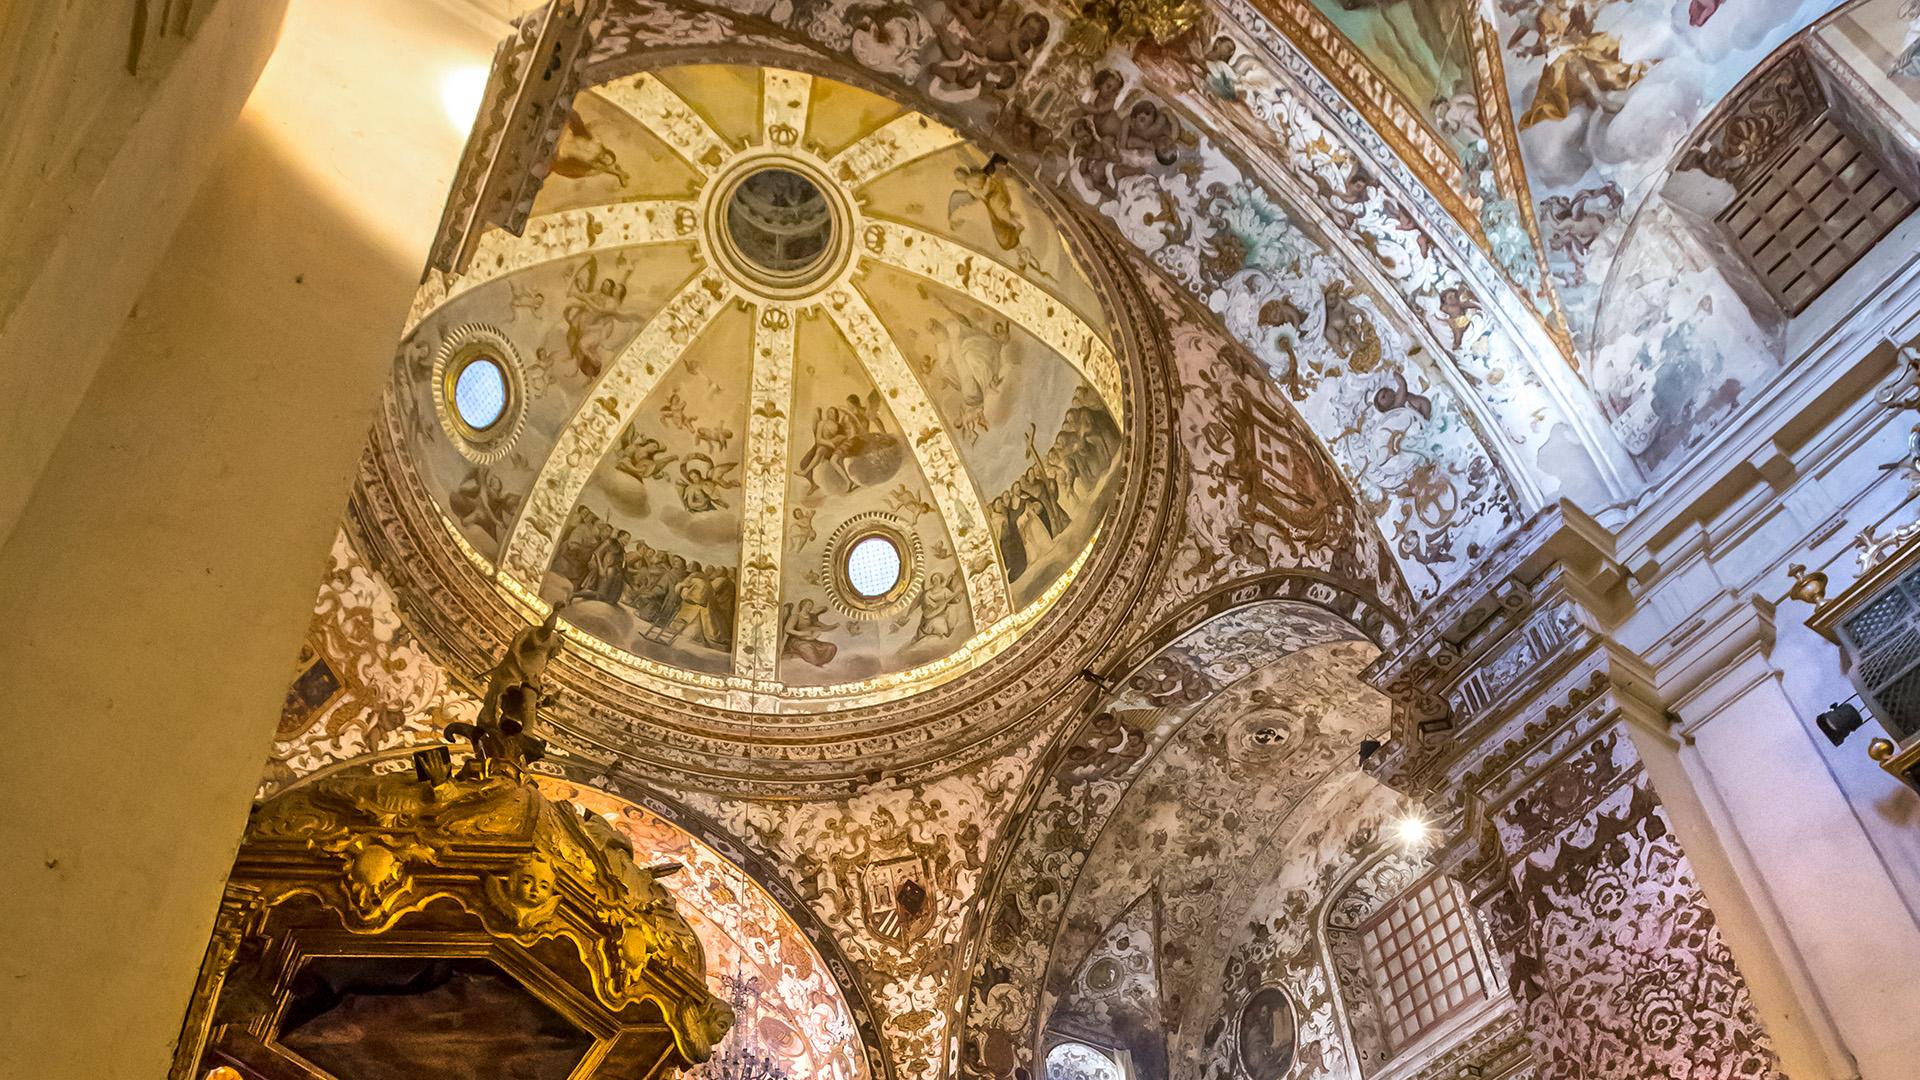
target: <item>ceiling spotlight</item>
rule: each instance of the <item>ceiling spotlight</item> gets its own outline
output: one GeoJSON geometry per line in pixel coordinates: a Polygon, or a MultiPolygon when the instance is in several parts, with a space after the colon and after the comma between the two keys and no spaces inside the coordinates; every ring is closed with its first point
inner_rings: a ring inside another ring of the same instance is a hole
{"type": "Polygon", "coordinates": [[[1362,740],[1359,746],[1359,763],[1364,766],[1375,753],[1384,745],[1380,740],[1368,738],[1362,740]]]}
{"type": "Polygon", "coordinates": [[[1424,842],[1428,833],[1428,825],[1418,817],[1409,817],[1401,820],[1396,827],[1398,837],[1403,845],[1414,846],[1424,842]]]}
{"type": "Polygon", "coordinates": [[[1816,725],[1835,747],[1840,746],[1851,733],[1863,726],[1865,719],[1858,709],[1849,702],[1832,703],[1829,710],[1816,716],[1816,725]]]}

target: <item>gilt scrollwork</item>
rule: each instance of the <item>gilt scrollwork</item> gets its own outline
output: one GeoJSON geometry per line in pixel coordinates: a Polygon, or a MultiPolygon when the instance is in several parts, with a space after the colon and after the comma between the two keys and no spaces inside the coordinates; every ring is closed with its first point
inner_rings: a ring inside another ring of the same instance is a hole
{"type": "Polygon", "coordinates": [[[517,634],[504,659],[488,673],[487,703],[474,724],[449,725],[449,733],[471,739],[476,753],[455,767],[446,747],[417,751],[411,773],[333,775],[284,792],[256,808],[232,874],[228,893],[246,898],[245,920],[228,919],[210,948],[173,1075],[202,1076],[205,1052],[239,1060],[271,1032],[302,955],[470,958],[478,945],[507,969],[527,973],[522,985],[554,992],[547,1004],[576,1013],[583,1029],[614,1032],[605,1039],[659,1039],[657,1071],[704,1062],[732,1024],[732,1011],[707,989],[705,953],[696,934],[657,879],[680,870],[679,865],[640,866],[632,842],[597,815],[546,797],[524,767],[542,747],[529,730],[545,697],[541,673],[562,644],[555,619],[517,634]],[[254,1043],[221,1033],[245,1029],[254,1043]]]}

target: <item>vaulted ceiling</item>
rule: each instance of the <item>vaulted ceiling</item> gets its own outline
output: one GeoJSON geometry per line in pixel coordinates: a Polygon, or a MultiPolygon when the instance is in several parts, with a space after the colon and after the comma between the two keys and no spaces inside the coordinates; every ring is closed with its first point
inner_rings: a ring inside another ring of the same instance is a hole
{"type": "MultiPolygon", "coordinates": [[[[752,865],[779,901],[804,914],[881,1076],[1031,1076],[1052,1035],[1098,1034],[1180,1080],[1224,1073],[1215,1020],[1233,978],[1306,963],[1299,913],[1366,873],[1413,873],[1382,855],[1377,827],[1406,804],[1353,767],[1353,745],[1386,729],[1387,700],[1363,682],[1366,664],[1515,525],[1560,496],[1594,509],[1640,497],[1725,419],[1712,394],[1752,397],[1775,369],[1687,343],[1661,368],[1676,322],[1710,327],[1684,251],[1647,249],[1657,189],[1721,97],[1828,5],[1658,0],[1507,4],[1234,0],[1041,6],[1016,0],[609,0],[558,66],[579,90],[533,129],[514,126],[541,23],[531,18],[502,58],[397,360],[395,383],[354,499],[335,592],[389,595],[423,648],[341,638],[343,600],[323,604],[314,654],[353,669],[354,716],[285,729],[275,756],[289,774],[364,747],[426,739],[463,705],[458,671],[479,671],[513,630],[557,604],[573,645],[559,662],[554,769],[577,783],[628,792],[752,865]],[[483,355],[503,362],[503,429],[459,421],[458,374],[483,355]],[[895,553],[897,577],[860,592],[847,556],[875,536],[895,553]],[[1624,294],[1649,297],[1623,326],[1624,294]]],[[[1301,1075],[1345,1076],[1322,981],[1305,1020],[1326,1054],[1301,1075]]],[[[1884,0],[1844,12],[1886,40],[1904,28],[1884,0]]]]}

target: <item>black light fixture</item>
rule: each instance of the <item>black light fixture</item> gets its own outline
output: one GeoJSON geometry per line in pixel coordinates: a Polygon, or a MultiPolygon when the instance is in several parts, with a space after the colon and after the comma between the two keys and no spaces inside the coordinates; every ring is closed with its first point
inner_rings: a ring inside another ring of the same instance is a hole
{"type": "Polygon", "coordinates": [[[1380,740],[1368,738],[1361,741],[1359,748],[1359,762],[1363,767],[1371,757],[1384,745],[1380,740]]]}
{"type": "Polygon", "coordinates": [[[1831,703],[1829,710],[1816,716],[1816,725],[1835,747],[1840,746],[1851,733],[1863,726],[1865,719],[1857,707],[1849,702],[1831,703]]]}

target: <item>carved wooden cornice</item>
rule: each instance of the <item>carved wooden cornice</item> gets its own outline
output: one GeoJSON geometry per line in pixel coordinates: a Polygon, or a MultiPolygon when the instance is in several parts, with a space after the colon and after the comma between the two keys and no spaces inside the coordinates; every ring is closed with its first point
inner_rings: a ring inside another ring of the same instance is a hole
{"type": "Polygon", "coordinates": [[[500,91],[489,94],[467,140],[428,260],[428,272],[464,273],[482,235],[493,225],[520,236],[550,165],[608,0],[555,0],[519,18],[515,32],[497,46],[489,79],[500,91]]]}
{"type": "Polygon", "coordinates": [[[308,1063],[279,1042],[302,967],[318,958],[485,959],[592,1039],[595,1066],[572,1075],[651,1075],[705,1061],[733,1024],[732,1010],[708,990],[703,945],[657,878],[681,868],[636,866],[631,842],[591,812],[547,799],[511,759],[471,758],[455,773],[446,749],[416,751],[414,773],[333,776],[283,793],[254,809],[177,1052],[172,1077],[187,1080],[220,1063],[296,1077],[308,1063]]]}

